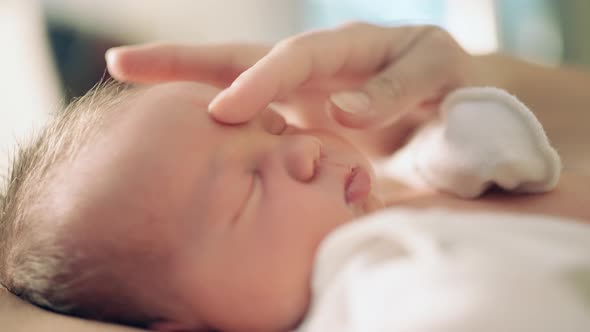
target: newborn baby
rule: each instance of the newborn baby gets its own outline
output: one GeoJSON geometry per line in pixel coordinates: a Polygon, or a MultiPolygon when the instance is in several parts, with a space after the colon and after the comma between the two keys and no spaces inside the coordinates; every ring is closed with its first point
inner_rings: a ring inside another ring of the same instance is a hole
{"type": "MultiPolygon", "coordinates": [[[[321,241],[335,229],[382,206],[374,188],[371,167],[365,156],[346,140],[324,131],[302,131],[263,116],[237,127],[218,124],[207,115],[207,104],[218,90],[201,84],[178,82],[120,91],[117,86],[102,88],[72,105],[23,152],[15,165],[2,206],[0,238],[1,281],[9,290],[33,303],[58,312],[164,331],[287,331],[297,326],[309,308],[311,275],[316,251],[321,241]]],[[[541,160],[541,168],[514,168],[511,162],[500,173],[480,167],[469,168],[465,160],[426,162],[432,169],[417,161],[424,179],[451,179],[435,187],[467,197],[477,196],[493,182],[523,191],[546,191],[555,186],[560,164],[553,159],[541,160]]],[[[431,130],[422,135],[422,143],[434,137],[431,130]]]]}
{"type": "Polygon", "coordinates": [[[367,159],[347,141],[326,132],[305,132],[260,119],[238,126],[221,125],[207,116],[207,104],[218,90],[201,84],[179,82],[120,92],[113,87],[100,90],[73,105],[26,150],[15,167],[2,212],[2,283],[11,291],[32,302],[52,310],[84,317],[164,330],[174,329],[199,330],[217,329],[226,331],[287,330],[295,326],[304,314],[310,298],[309,285],[315,251],[320,241],[333,229],[380,206],[370,189],[371,168],[367,159]]]}

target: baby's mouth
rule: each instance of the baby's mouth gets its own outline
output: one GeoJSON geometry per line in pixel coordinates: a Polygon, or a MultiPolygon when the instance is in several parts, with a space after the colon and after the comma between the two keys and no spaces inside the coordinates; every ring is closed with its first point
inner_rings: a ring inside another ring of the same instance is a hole
{"type": "Polygon", "coordinates": [[[345,194],[345,199],[347,204],[356,204],[363,201],[367,199],[371,191],[371,178],[368,172],[362,167],[357,166],[352,168],[345,180],[345,186],[344,190],[345,194]]]}

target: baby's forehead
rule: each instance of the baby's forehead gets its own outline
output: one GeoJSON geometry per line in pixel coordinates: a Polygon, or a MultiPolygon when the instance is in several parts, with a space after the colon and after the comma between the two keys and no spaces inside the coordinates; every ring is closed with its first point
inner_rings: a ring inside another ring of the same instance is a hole
{"type": "Polygon", "coordinates": [[[270,109],[266,109],[259,113],[246,123],[238,124],[225,124],[214,119],[208,112],[208,106],[210,102],[221,90],[209,85],[191,82],[175,82],[171,83],[158,84],[148,88],[137,99],[132,106],[131,119],[128,124],[127,132],[136,132],[137,136],[144,137],[148,135],[157,135],[165,132],[170,135],[189,135],[184,139],[197,140],[206,140],[211,144],[222,144],[227,141],[235,138],[251,126],[268,131],[278,123],[282,123],[278,127],[285,127],[285,121],[283,117],[270,109]]]}
{"type": "MultiPolygon", "coordinates": [[[[205,84],[186,82],[176,82],[151,86],[143,89],[131,102],[124,106],[128,108],[114,118],[113,125],[104,131],[96,142],[92,143],[61,172],[65,175],[60,191],[66,190],[71,193],[64,197],[84,203],[90,217],[94,214],[116,219],[120,217],[121,211],[143,213],[156,206],[162,197],[170,196],[170,188],[182,188],[191,176],[195,178],[205,175],[209,156],[214,155],[218,149],[218,143],[228,142],[232,139],[231,135],[225,135],[224,131],[233,131],[239,127],[222,125],[213,120],[207,112],[207,105],[219,90],[205,84]]],[[[126,216],[130,221],[135,219],[135,214],[126,216]]],[[[124,227],[126,222],[116,227],[124,227]]]]}
{"type": "MultiPolygon", "coordinates": [[[[200,132],[208,135],[224,126],[224,125],[214,120],[207,111],[209,102],[221,91],[213,86],[200,83],[192,82],[172,82],[170,83],[156,84],[148,87],[137,97],[129,107],[131,111],[129,115],[133,120],[129,120],[137,126],[142,126],[151,127],[156,131],[158,126],[175,125],[179,130],[183,130],[183,125],[188,126],[192,126],[200,132]]],[[[166,128],[160,128],[161,131],[166,128]]]]}
{"type": "MultiPolygon", "coordinates": [[[[235,149],[235,140],[246,126],[229,126],[216,122],[207,112],[207,104],[220,90],[204,84],[187,82],[177,82],[156,85],[145,88],[132,100],[115,120],[113,126],[109,128],[77,158],[68,165],[64,179],[68,184],[64,187],[70,192],[68,198],[84,205],[85,216],[101,215],[110,220],[123,220],[116,227],[130,231],[139,224],[155,215],[160,219],[174,216],[168,215],[170,205],[164,202],[180,201],[189,194],[201,198],[216,174],[215,161],[225,148],[235,149]]],[[[100,219],[95,226],[100,226],[100,219]]]]}
{"type": "Polygon", "coordinates": [[[172,103],[175,101],[192,103],[196,107],[202,107],[206,110],[209,103],[220,91],[219,89],[213,86],[196,82],[171,82],[165,83],[155,84],[145,88],[142,98],[143,98],[153,103],[172,103]]]}

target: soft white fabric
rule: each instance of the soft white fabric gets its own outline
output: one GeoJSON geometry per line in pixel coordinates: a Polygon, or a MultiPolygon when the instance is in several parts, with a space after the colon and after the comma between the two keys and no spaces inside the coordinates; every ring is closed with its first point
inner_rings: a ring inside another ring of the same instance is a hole
{"type": "Polygon", "coordinates": [[[461,197],[472,198],[480,195],[490,186],[495,184],[505,189],[520,192],[543,192],[554,188],[557,183],[561,169],[561,163],[558,155],[550,145],[542,127],[531,111],[515,97],[503,90],[491,87],[479,88],[460,89],[450,94],[441,105],[441,115],[439,120],[431,122],[420,130],[405,147],[379,168],[383,174],[413,186],[426,186],[453,193],[461,197]]]}
{"type": "MultiPolygon", "coordinates": [[[[337,229],[320,245],[313,277],[311,310],[297,332],[500,332],[590,331],[590,227],[569,220],[549,217],[433,210],[420,211],[389,208],[337,229]]],[[[427,186],[468,198],[477,197],[493,183],[507,190],[535,193],[551,190],[557,183],[561,167],[559,157],[550,145],[540,124],[529,110],[513,96],[496,88],[468,88],[453,92],[441,105],[441,119],[423,128],[400,153],[384,164],[383,172],[415,186],[427,186]]]]}
{"type": "Polygon", "coordinates": [[[311,310],[298,332],[323,332],[328,331],[351,332],[528,332],[585,332],[590,331],[590,228],[567,220],[538,216],[480,213],[460,213],[442,210],[419,211],[395,209],[387,209],[336,230],[320,246],[313,282],[313,298],[311,310]]]}

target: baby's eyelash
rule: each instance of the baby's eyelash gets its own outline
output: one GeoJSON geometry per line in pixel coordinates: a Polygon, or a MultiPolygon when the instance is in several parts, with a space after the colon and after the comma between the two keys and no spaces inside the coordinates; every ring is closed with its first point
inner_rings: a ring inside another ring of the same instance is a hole
{"type": "Polygon", "coordinates": [[[250,205],[254,195],[253,194],[256,189],[257,183],[260,179],[260,174],[258,170],[254,170],[251,174],[251,179],[247,193],[241,202],[236,214],[233,219],[234,224],[238,222],[242,217],[250,205]]]}

